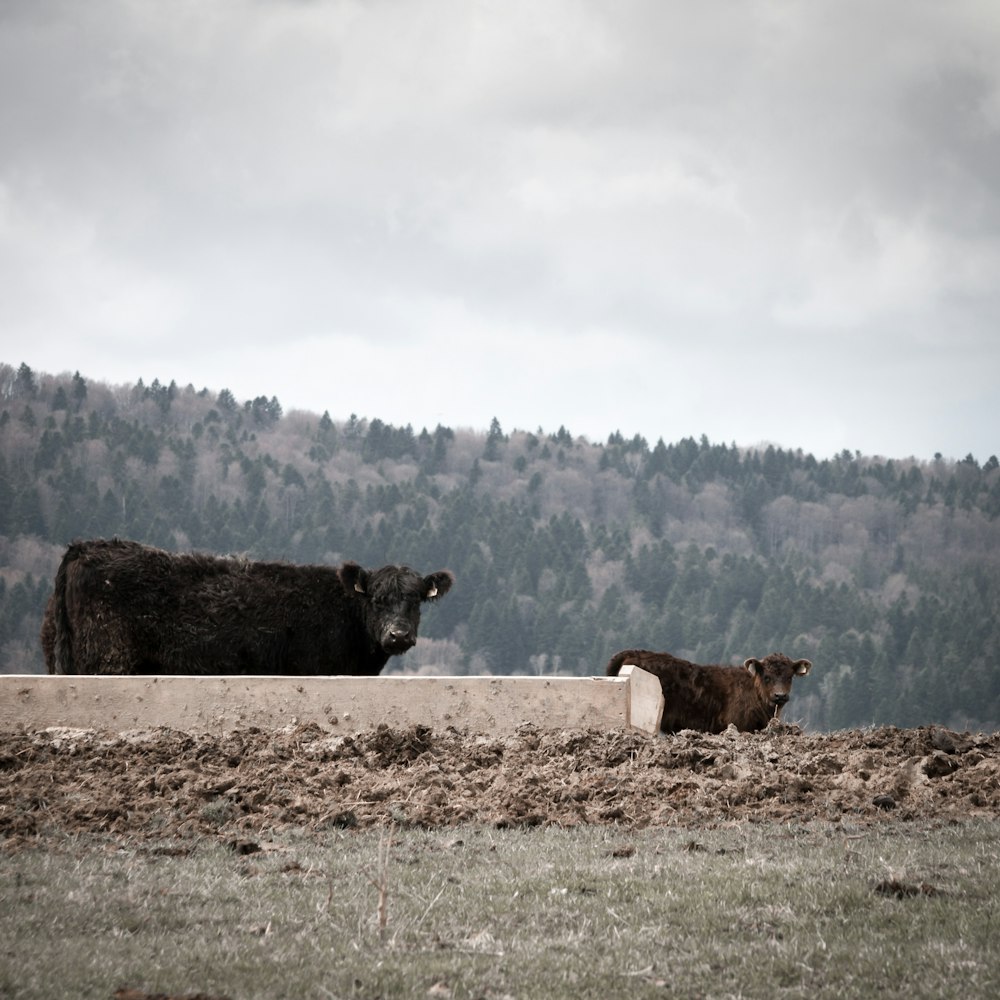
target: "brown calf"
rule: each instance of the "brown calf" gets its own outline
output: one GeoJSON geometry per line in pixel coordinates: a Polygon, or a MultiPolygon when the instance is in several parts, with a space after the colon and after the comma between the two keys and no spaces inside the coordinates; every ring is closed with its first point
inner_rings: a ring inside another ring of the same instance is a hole
{"type": "Polygon", "coordinates": [[[763,729],[771,719],[778,719],[789,698],[793,676],[807,674],[812,666],[807,659],[793,661],[781,653],[773,653],[763,659],[748,658],[742,667],[695,664],[667,653],[644,650],[626,650],[613,655],[605,670],[608,676],[616,676],[623,665],[634,664],[659,678],[665,701],[660,730],[669,732],[691,729],[720,733],[731,724],[741,731],[755,731],[763,729]]]}

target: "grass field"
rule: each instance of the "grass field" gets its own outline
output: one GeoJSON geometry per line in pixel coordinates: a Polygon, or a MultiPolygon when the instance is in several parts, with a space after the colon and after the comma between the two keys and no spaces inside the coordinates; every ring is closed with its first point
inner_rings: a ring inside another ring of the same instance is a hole
{"type": "Polygon", "coordinates": [[[201,995],[236,999],[408,997],[469,998],[760,997],[986,997],[1000,995],[1000,824],[987,822],[924,826],[896,822],[880,826],[741,824],[711,830],[667,828],[628,832],[611,827],[414,830],[284,834],[279,840],[196,840],[137,845],[95,838],[42,841],[42,847],[0,854],[0,998],[94,998],[201,995]]]}

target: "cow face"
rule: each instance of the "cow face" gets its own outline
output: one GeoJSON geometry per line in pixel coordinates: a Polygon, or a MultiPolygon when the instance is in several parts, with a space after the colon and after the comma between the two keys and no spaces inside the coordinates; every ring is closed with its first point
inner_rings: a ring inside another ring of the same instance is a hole
{"type": "Polygon", "coordinates": [[[448,592],[453,582],[453,575],[447,571],[440,571],[423,577],[407,567],[386,566],[369,572],[351,561],[340,567],[339,575],[346,592],[357,604],[370,639],[390,655],[402,654],[416,643],[422,602],[439,598],[448,592]]]}
{"type": "Polygon", "coordinates": [[[768,714],[778,719],[790,696],[791,687],[794,675],[806,675],[811,668],[811,661],[804,659],[793,661],[782,653],[773,653],[763,659],[749,658],[744,663],[744,667],[753,677],[763,702],[767,708],[768,714]]]}

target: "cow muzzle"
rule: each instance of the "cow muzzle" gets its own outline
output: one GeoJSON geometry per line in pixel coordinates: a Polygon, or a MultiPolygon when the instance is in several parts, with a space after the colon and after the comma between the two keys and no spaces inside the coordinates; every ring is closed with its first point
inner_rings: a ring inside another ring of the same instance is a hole
{"type": "Polygon", "coordinates": [[[773,711],[774,718],[779,718],[783,709],[789,700],[789,693],[774,693],[771,697],[771,704],[773,711]]]}
{"type": "Polygon", "coordinates": [[[382,642],[383,649],[390,654],[396,654],[404,652],[415,644],[416,638],[411,627],[404,625],[390,625],[384,630],[382,642]]]}

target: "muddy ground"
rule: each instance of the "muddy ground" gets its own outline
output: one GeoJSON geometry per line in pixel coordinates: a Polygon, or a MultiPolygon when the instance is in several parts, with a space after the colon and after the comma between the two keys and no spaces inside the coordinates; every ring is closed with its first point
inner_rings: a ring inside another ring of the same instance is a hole
{"type": "Polygon", "coordinates": [[[358,736],[335,736],[313,725],[272,732],[252,728],[223,735],[193,734],[161,729],[115,734],[66,729],[0,733],[0,850],[12,850],[65,834],[102,834],[139,842],[165,842],[208,835],[238,841],[293,827],[316,830],[384,825],[442,827],[465,823],[510,826],[610,824],[636,828],[657,825],[704,827],[734,821],[834,821],[857,825],[901,820],[944,821],[1000,817],[1000,734],[961,734],[935,727],[904,730],[888,727],[813,735],[779,724],[762,733],[682,734],[653,738],[637,732],[543,731],[526,726],[510,737],[467,735],[451,730],[381,728],[358,736]]]}

